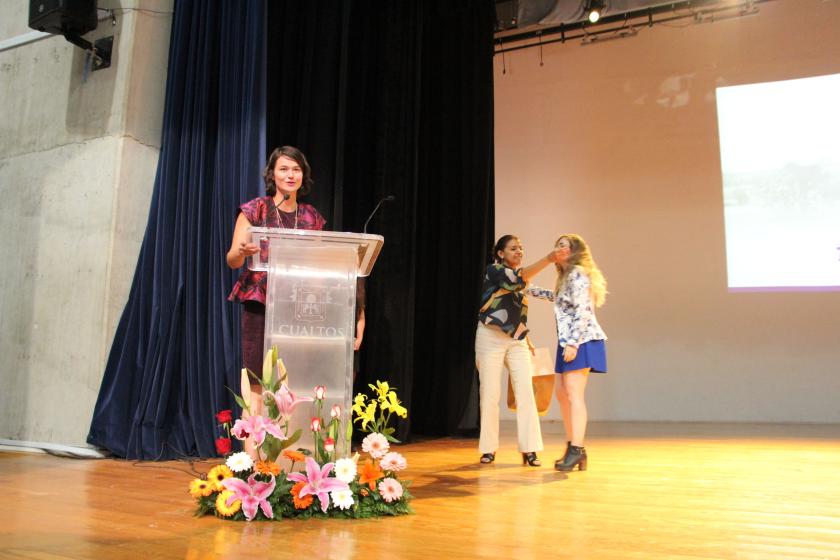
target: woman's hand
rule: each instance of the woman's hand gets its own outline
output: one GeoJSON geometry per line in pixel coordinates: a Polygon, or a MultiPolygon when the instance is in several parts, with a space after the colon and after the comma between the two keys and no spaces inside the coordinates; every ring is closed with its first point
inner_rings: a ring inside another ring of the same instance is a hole
{"type": "Polygon", "coordinates": [[[536,262],[522,269],[521,274],[522,278],[527,282],[550,264],[564,262],[568,257],[568,250],[555,248],[545,256],[536,262]]]}
{"type": "Polygon", "coordinates": [[[528,348],[532,355],[533,356],[537,355],[535,351],[536,349],[530,338],[526,336],[526,340],[528,348]]]}
{"type": "Polygon", "coordinates": [[[359,312],[359,313],[356,325],[354,344],[354,351],[358,351],[362,345],[363,337],[366,321],[365,312],[363,308],[359,312]]]}
{"type": "Polygon", "coordinates": [[[246,258],[255,254],[260,251],[260,247],[253,243],[242,242],[239,244],[238,253],[242,258],[246,258]]]}
{"type": "Polygon", "coordinates": [[[567,363],[572,362],[576,358],[578,351],[577,347],[569,345],[566,345],[563,350],[563,360],[567,363]]]}
{"type": "Polygon", "coordinates": [[[226,261],[229,267],[233,269],[239,268],[243,266],[247,257],[259,252],[259,246],[250,242],[251,236],[248,229],[251,225],[243,213],[240,213],[237,218],[232,239],[230,248],[226,256],[226,261]]]}

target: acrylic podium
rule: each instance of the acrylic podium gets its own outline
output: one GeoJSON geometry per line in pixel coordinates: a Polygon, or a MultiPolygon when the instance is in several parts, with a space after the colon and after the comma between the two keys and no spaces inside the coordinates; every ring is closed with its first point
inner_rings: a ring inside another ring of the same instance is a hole
{"type": "MultiPolygon", "coordinates": [[[[248,259],[249,269],[268,271],[266,301],[264,352],[275,346],[288,372],[288,387],[294,394],[312,396],[315,386],[325,385],[324,421],[329,423],[331,407],[335,404],[341,405],[343,423],[350,419],[353,384],[353,354],[357,276],[368,276],[385,240],[380,235],[274,228],[250,227],[252,241],[262,250],[248,259]]],[[[294,412],[289,429],[289,435],[302,428],[301,439],[293,446],[312,449],[313,441],[310,428],[312,409],[310,405],[301,405],[294,412]]],[[[343,438],[336,438],[337,450],[344,445],[343,438]]]]}

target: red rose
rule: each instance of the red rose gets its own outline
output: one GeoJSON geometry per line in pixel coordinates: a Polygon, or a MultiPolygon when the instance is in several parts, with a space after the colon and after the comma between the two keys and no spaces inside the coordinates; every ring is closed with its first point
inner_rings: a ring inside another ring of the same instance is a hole
{"type": "Polygon", "coordinates": [[[231,452],[231,438],[217,438],[215,441],[216,452],[220,455],[225,455],[231,452]]]}
{"type": "Polygon", "coordinates": [[[232,422],[232,410],[222,410],[216,414],[216,418],[219,424],[223,424],[232,422]]]}

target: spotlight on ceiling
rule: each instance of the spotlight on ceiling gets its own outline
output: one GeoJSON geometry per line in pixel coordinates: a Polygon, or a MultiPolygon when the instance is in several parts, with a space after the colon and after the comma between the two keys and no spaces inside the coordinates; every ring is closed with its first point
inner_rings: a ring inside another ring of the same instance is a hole
{"type": "Polygon", "coordinates": [[[601,0],[590,0],[587,4],[587,9],[586,11],[588,19],[591,23],[596,23],[601,17],[605,10],[605,3],[601,0]]]}

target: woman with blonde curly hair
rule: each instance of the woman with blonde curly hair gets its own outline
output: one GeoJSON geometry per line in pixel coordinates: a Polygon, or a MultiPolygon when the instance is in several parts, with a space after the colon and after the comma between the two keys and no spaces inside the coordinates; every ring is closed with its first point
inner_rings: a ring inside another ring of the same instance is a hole
{"type": "Polygon", "coordinates": [[[555,264],[558,274],[554,295],[558,342],[555,370],[557,374],[556,394],[561,408],[567,440],[566,454],[555,462],[555,470],[570,471],[576,467],[586,471],[588,458],[583,445],[587,422],[587,410],[585,400],[585,392],[589,372],[606,373],[605,333],[595,317],[595,308],[603,305],[607,292],[605,278],[596,264],[585,241],[578,234],[562,234],[554,246],[561,251],[561,259],[555,264]]]}

